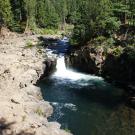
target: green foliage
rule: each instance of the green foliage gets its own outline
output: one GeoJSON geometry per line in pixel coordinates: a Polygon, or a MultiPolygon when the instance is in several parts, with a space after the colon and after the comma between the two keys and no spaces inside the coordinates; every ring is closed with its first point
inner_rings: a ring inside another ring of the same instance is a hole
{"type": "Polygon", "coordinates": [[[25,49],[33,48],[34,46],[32,42],[30,41],[29,40],[26,44],[25,49]]]}
{"type": "Polygon", "coordinates": [[[24,29],[23,26],[24,25],[22,25],[17,22],[13,22],[11,27],[9,28],[14,32],[22,33],[24,29]]]}
{"type": "Polygon", "coordinates": [[[124,49],[124,53],[127,54],[127,58],[132,61],[135,61],[135,47],[133,46],[129,46],[124,49]]]}
{"type": "Polygon", "coordinates": [[[83,25],[76,25],[74,28],[72,38],[71,40],[72,44],[77,44],[81,41],[85,41],[86,36],[87,38],[85,25],[81,24],[83,25]]]}
{"type": "Polygon", "coordinates": [[[105,25],[101,25],[105,27],[102,28],[106,30],[106,31],[110,36],[119,29],[120,25],[120,21],[118,21],[116,17],[109,17],[105,19],[102,23],[106,25],[104,26],[105,25]]]}
{"type": "Polygon", "coordinates": [[[34,112],[40,116],[44,116],[45,114],[41,108],[39,107],[35,110],[36,111],[34,112]]]}
{"type": "Polygon", "coordinates": [[[69,133],[71,133],[71,131],[67,128],[64,129],[64,130],[69,133]]]}
{"type": "Polygon", "coordinates": [[[115,40],[111,37],[112,38],[108,38],[106,41],[106,42],[108,46],[109,47],[110,47],[114,46],[115,42],[115,40]]]}
{"type": "Polygon", "coordinates": [[[126,23],[130,24],[132,21],[132,25],[134,25],[135,21],[134,17],[135,15],[135,1],[133,0],[122,0],[116,1],[118,0],[112,0],[113,4],[112,2],[113,10],[113,11],[116,17],[118,17],[121,22],[121,23],[126,24],[126,23]]]}
{"type": "Polygon", "coordinates": [[[26,30],[25,28],[26,32],[28,29],[34,29],[36,24],[35,23],[35,17],[36,13],[35,12],[36,4],[36,0],[24,0],[24,6],[26,14],[26,30]]]}
{"type": "Polygon", "coordinates": [[[74,33],[73,31],[72,38],[72,43],[79,44],[83,44],[88,41],[96,37],[102,36],[109,37],[109,39],[112,39],[112,35],[117,32],[120,28],[121,24],[125,24],[128,22],[129,26],[131,24],[133,25],[134,20],[135,16],[133,14],[134,8],[135,10],[135,2],[131,0],[126,0],[126,2],[123,0],[118,1],[116,0],[96,0],[98,1],[92,0],[81,0],[83,1],[78,1],[79,6],[77,10],[76,11],[76,16],[74,20],[76,20],[74,24],[75,24],[74,33]],[[132,22],[130,21],[131,19],[132,21],[132,22]]]}
{"type": "Polygon", "coordinates": [[[58,33],[58,30],[56,29],[43,29],[42,32],[42,34],[47,34],[54,35],[58,33]]]}
{"type": "Polygon", "coordinates": [[[13,15],[11,11],[11,7],[10,2],[9,0],[0,0],[0,27],[3,26],[11,27],[13,22],[13,15]]]}
{"type": "Polygon", "coordinates": [[[106,41],[106,37],[102,36],[99,36],[93,40],[99,43],[99,44],[105,41],[106,41]]]}
{"type": "Polygon", "coordinates": [[[112,53],[116,56],[119,57],[123,52],[123,48],[121,47],[116,47],[114,48],[112,53]]]}
{"type": "Polygon", "coordinates": [[[37,3],[37,14],[36,21],[39,27],[46,28],[58,28],[59,20],[60,20],[58,14],[57,15],[56,10],[54,6],[51,2],[52,1],[46,0],[39,0],[37,3]]]}
{"type": "Polygon", "coordinates": [[[98,37],[103,36],[111,39],[113,34],[117,32],[120,28],[120,25],[124,25],[126,24],[130,25],[135,26],[135,1],[133,0],[77,0],[24,0],[0,0],[0,26],[5,26],[10,28],[11,30],[19,32],[27,31],[31,30],[37,33],[45,33],[53,34],[57,33],[55,29],[64,31],[67,35],[71,34],[72,29],[73,29],[71,42],[75,44],[83,44],[92,39],[98,37]],[[66,28],[68,23],[69,26],[74,26],[74,29],[72,28],[68,30],[66,28]]]}

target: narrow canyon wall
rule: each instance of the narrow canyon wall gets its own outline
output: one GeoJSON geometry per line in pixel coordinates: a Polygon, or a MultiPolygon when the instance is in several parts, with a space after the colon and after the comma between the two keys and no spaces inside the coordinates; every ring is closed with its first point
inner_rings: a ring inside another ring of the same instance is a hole
{"type": "Polygon", "coordinates": [[[133,91],[134,94],[135,92],[135,48],[133,47],[127,47],[123,48],[119,46],[117,47],[112,48],[101,46],[87,45],[89,46],[82,47],[82,48],[78,50],[74,50],[71,54],[66,56],[66,59],[65,57],[67,67],[75,69],[79,71],[91,74],[93,74],[104,77],[105,79],[109,81],[114,82],[125,87],[132,88],[129,90],[133,91]]]}

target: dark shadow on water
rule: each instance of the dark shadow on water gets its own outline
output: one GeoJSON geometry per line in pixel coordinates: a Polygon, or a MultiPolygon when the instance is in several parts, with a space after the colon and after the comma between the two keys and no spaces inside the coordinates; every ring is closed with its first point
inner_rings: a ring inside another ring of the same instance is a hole
{"type": "Polygon", "coordinates": [[[43,96],[44,96],[44,99],[49,101],[54,108],[54,112],[53,114],[49,119],[49,121],[57,121],[61,124],[63,129],[69,129],[75,135],[134,135],[135,131],[135,111],[132,109],[124,105],[124,99],[123,90],[117,88],[103,81],[91,80],[93,82],[89,84],[91,85],[85,86],[79,86],[79,83],[75,82],[71,82],[71,80],[66,80],[55,78],[50,78],[43,80],[38,84],[37,85],[41,87],[43,96]]]}
{"type": "Polygon", "coordinates": [[[71,47],[69,44],[68,39],[66,40],[57,39],[46,37],[42,37],[42,36],[38,38],[40,42],[41,41],[42,42],[42,46],[43,46],[49,50],[53,51],[52,52],[52,53],[59,54],[64,53],[64,54],[69,52],[71,47]]]}
{"type": "MultiPolygon", "coordinates": [[[[52,121],[56,121],[61,124],[63,129],[69,129],[75,135],[135,135],[135,110],[132,109],[125,106],[125,98],[124,91],[109,84],[101,80],[93,80],[95,79],[87,80],[79,80],[75,81],[64,78],[53,77],[49,77],[37,83],[37,87],[38,85],[41,89],[42,93],[44,99],[50,102],[54,109],[54,114],[47,120],[52,121]]],[[[47,48],[53,52],[58,54],[65,53],[69,50],[69,44],[60,40],[53,41],[52,38],[47,44],[47,48]]],[[[42,38],[43,42],[47,42],[48,39],[43,39],[42,38]]]]}
{"type": "Polygon", "coordinates": [[[59,101],[62,99],[58,97],[63,95],[58,95],[65,92],[66,93],[62,96],[69,96],[69,100],[73,101],[72,100],[73,97],[73,100],[76,96],[78,98],[87,100],[87,102],[96,103],[100,104],[109,108],[112,108],[121,105],[125,100],[125,98],[123,90],[119,89],[115,89],[117,88],[111,86],[108,84],[101,81],[97,82],[98,81],[93,82],[93,84],[86,86],[80,86],[76,83],[78,82],[70,83],[72,82],[68,80],[62,84],[62,82],[61,80],[53,79],[44,79],[46,80],[42,80],[39,85],[43,88],[44,87],[46,86],[46,89],[51,89],[50,91],[48,90],[42,89],[43,96],[47,99],[49,98],[45,96],[47,96],[48,92],[52,92],[55,96],[54,96],[48,99],[53,101],[65,102],[62,100],[63,101],[59,101]],[[101,84],[104,83],[104,85],[101,84]]]}

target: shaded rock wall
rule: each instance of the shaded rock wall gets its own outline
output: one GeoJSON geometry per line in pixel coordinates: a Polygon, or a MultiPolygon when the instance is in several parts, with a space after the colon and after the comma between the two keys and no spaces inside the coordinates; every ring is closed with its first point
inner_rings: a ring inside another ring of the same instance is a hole
{"type": "Polygon", "coordinates": [[[98,48],[87,46],[85,47],[84,47],[79,50],[73,51],[69,56],[68,54],[65,58],[67,67],[76,69],[77,70],[82,72],[86,72],[86,73],[99,75],[101,70],[101,68],[105,59],[104,52],[103,48],[102,47],[98,48]]]}
{"type": "Polygon", "coordinates": [[[123,48],[117,47],[112,49],[110,48],[107,49],[101,46],[85,46],[87,47],[83,47],[79,50],[76,50],[71,53],[71,54],[66,56],[66,59],[65,57],[67,67],[75,69],[79,71],[91,74],[93,74],[101,76],[105,78],[109,81],[112,81],[117,83],[121,85],[128,86],[134,88],[135,82],[135,48],[133,47],[129,47],[123,48]]]}

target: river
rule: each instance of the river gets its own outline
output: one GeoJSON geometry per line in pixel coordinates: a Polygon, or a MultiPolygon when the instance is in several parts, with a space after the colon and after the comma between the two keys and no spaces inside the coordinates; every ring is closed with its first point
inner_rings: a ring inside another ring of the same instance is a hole
{"type": "Polygon", "coordinates": [[[56,72],[49,77],[45,79],[40,81],[37,85],[41,88],[43,96],[45,100],[49,101],[54,108],[54,113],[49,119],[49,121],[55,121],[59,122],[62,126],[62,128],[73,133],[75,135],[135,135],[135,112],[133,109],[129,108],[125,105],[125,98],[123,90],[112,85],[104,81],[104,79],[100,77],[90,75],[77,72],[66,68],[64,58],[64,54],[68,48],[67,42],[63,41],[58,41],[50,45],[52,46],[48,47],[51,51],[55,53],[59,53],[57,61],[57,68],[56,72]]]}

